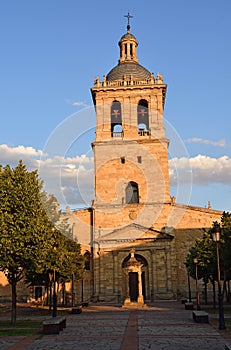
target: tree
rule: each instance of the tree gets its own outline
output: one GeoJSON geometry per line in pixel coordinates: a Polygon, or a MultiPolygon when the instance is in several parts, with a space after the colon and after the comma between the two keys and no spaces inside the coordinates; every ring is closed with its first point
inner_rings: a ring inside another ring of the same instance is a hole
{"type": "Polygon", "coordinates": [[[221,260],[221,268],[223,273],[224,283],[224,290],[226,294],[227,301],[229,301],[231,292],[230,291],[231,269],[231,253],[230,255],[231,247],[231,213],[225,212],[224,212],[221,219],[221,226],[222,224],[221,236],[220,252],[221,260]]]}
{"type": "Polygon", "coordinates": [[[221,275],[224,282],[223,290],[225,291],[227,296],[227,300],[229,300],[230,294],[230,285],[229,285],[231,278],[231,257],[230,253],[231,249],[231,213],[223,212],[221,219],[221,224],[214,222],[212,228],[204,232],[203,237],[196,239],[195,246],[191,248],[187,257],[186,260],[190,274],[195,279],[194,273],[195,267],[193,262],[193,258],[197,257],[198,261],[198,265],[200,276],[202,276],[204,280],[205,286],[205,298],[206,296],[206,287],[209,280],[210,280],[213,286],[213,302],[215,307],[215,283],[218,279],[217,262],[216,245],[212,238],[212,232],[215,225],[221,225],[221,232],[219,244],[220,246],[220,263],[221,275]]]}
{"type": "Polygon", "coordinates": [[[41,192],[42,184],[38,177],[37,171],[28,172],[25,165],[20,160],[18,164],[13,170],[9,165],[0,168],[0,264],[0,270],[3,271],[12,287],[12,314],[11,321],[14,326],[16,322],[17,284],[23,277],[25,270],[29,267],[34,266],[44,259],[46,248],[49,243],[47,236],[51,230],[52,225],[44,209],[40,194],[41,192]]]}
{"type": "Polygon", "coordinates": [[[52,280],[54,277],[54,270],[55,272],[55,281],[61,284],[71,280],[73,275],[74,275],[77,280],[83,278],[84,268],[84,258],[81,254],[81,249],[80,244],[62,234],[57,228],[53,227],[49,235],[49,248],[46,253],[43,260],[41,260],[39,264],[35,265],[31,265],[31,267],[26,269],[26,279],[27,283],[34,285],[38,284],[42,285],[46,285],[48,291],[52,280]]]}
{"type": "Polygon", "coordinates": [[[69,221],[68,223],[68,218],[61,218],[61,213],[60,206],[56,198],[53,194],[47,194],[44,190],[42,193],[42,200],[44,208],[50,220],[55,227],[64,235],[72,239],[73,239],[72,234],[72,226],[71,228],[69,221]]]}
{"type": "Polygon", "coordinates": [[[190,248],[188,256],[186,257],[186,261],[190,275],[195,279],[195,269],[194,258],[197,258],[198,262],[198,279],[203,278],[205,288],[204,293],[205,291],[205,302],[207,302],[207,285],[210,280],[213,285],[217,277],[217,273],[216,264],[214,245],[210,233],[205,231],[203,234],[202,238],[197,238],[195,242],[195,247],[190,248]]]}
{"type": "MultiPolygon", "coordinates": [[[[56,276],[56,282],[63,285],[66,282],[71,280],[74,275],[76,280],[82,278],[83,268],[83,257],[80,251],[80,245],[72,238],[72,229],[67,218],[61,218],[61,213],[58,202],[54,195],[47,194],[44,190],[42,193],[42,201],[46,212],[49,218],[52,223],[52,227],[47,238],[49,241],[49,249],[40,264],[32,265],[26,272],[26,282],[31,285],[44,285],[46,288],[48,296],[51,294],[51,288],[54,271],[56,276]]],[[[49,302],[48,297],[46,301],[49,302]]]]}

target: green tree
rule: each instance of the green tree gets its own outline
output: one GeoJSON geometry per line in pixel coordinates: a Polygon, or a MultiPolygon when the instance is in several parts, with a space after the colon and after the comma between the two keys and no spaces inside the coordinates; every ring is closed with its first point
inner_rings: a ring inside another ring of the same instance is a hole
{"type": "Polygon", "coordinates": [[[51,223],[44,209],[40,195],[41,193],[42,184],[38,177],[37,171],[28,172],[25,165],[20,161],[17,166],[13,169],[8,165],[4,167],[0,167],[0,256],[0,270],[3,271],[12,287],[12,314],[11,321],[14,326],[16,322],[17,288],[17,283],[23,278],[25,270],[30,266],[34,266],[44,259],[44,255],[49,244],[49,240],[47,240],[47,236],[51,230],[51,223]]]}
{"type": "Polygon", "coordinates": [[[71,280],[74,275],[77,280],[83,278],[84,268],[84,258],[81,254],[81,248],[79,244],[75,241],[62,234],[57,228],[53,227],[49,235],[49,248],[40,264],[34,265],[27,269],[26,274],[26,280],[28,284],[34,285],[38,284],[45,285],[47,290],[47,294],[51,296],[51,290],[52,280],[63,286],[66,282],[71,280]]]}
{"type": "Polygon", "coordinates": [[[190,274],[192,278],[196,279],[195,272],[195,267],[194,258],[197,258],[198,264],[197,263],[198,271],[198,279],[203,279],[205,290],[204,288],[205,298],[205,302],[207,302],[207,285],[210,280],[213,286],[217,277],[216,261],[214,244],[213,243],[210,232],[204,231],[202,238],[197,238],[195,242],[195,246],[189,249],[189,253],[186,259],[186,263],[188,264],[188,269],[190,274]]]}
{"type": "Polygon", "coordinates": [[[220,252],[221,260],[221,275],[223,276],[224,282],[224,291],[226,294],[227,301],[229,301],[231,292],[230,291],[231,269],[231,253],[230,255],[231,247],[231,213],[227,212],[224,212],[221,219],[221,229],[222,227],[221,234],[220,252]]]}
{"type": "Polygon", "coordinates": [[[206,287],[209,280],[210,280],[213,286],[213,302],[215,307],[216,302],[215,283],[218,279],[216,244],[212,238],[212,233],[215,225],[219,225],[221,227],[221,231],[219,245],[220,270],[221,276],[224,282],[223,286],[223,290],[226,294],[228,301],[230,297],[231,264],[231,257],[230,253],[231,249],[231,213],[224,212],[221,218],[221,223],[214,222],[212,227],[209,231],[205,231],[202,238],[198,238],[195,242],[195,246],[191,248],[187,257],[186,260],[190,274],[195,279],[195,265],[192,258],[197,257],[198,261],[198,266],[199,276],[204,279],[205,287],[205,298],[207,295],[207,291],[206,287]]]}
{"type": "Polygon", "coordinates": [[[46,212],[53,225],[64,235],[72,239],[72,228],[68,220],[68,218],[62,218],[61,213],[60,207],[59,203],[56,198],[53,194],[47,194],[44,190],[42,193],[42,201],[46,212]]]}

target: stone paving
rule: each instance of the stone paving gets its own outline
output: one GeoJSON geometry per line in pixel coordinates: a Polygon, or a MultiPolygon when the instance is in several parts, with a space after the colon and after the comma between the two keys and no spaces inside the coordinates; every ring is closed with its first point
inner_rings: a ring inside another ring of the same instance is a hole
{"type": "Polygon", "coordinates": [[[195,323],[192,318],[192,311],[184,309],[184,305],[174,302],[159,302],[145,309],[124,309],[115,306],[91,305],[87,308],[84,308],[82,314],[67,315],[67,327],[58,335],[46,335],[38,334],[31,337],[21,338],[9,338],[4,337],[0,338],[0,350],[73,350],[77,349],[82,350],[144,350],[148,349],[155,350],[181,350],[185,349],[190,350],[224,350],[227,343],[231,344],[231,340],[227,339],[227,331],[220,331],[210,324],[205,324],[195,323]]]}

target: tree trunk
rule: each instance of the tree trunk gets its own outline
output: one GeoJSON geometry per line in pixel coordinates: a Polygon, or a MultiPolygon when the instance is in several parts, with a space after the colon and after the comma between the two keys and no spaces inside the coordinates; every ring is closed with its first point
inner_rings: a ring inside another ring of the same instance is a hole
{"type": "Polygon", "coordinates": [[[223,297],[225,301],[226,299],[226,302],[228,298],[227,287],[226,279],[224,279],[223,284],[223,297]]]}
{"type": "Polygon", "coordinates": [[[230,280],[228,280],[227,285],[228,289],[227,294],[227,302],[230,302],[230,280]]]}
{"type": "Polygon", "coordinates": [[[51,313],[52,301],[52,284],[50,281],[49,288],[49,310],[51,313]]]}
{"type": "Polygon", "coordinates": [[[49,304],[49,286],[46,282],[45,289],[45,297],[46,295],[45,301],[45,305],[48,306],[49,304]]]}
{"type": "Polygon", "coordinates": [[[62,306],[65,306],[66,305],[65,290],[65,283],[62,283],[62,306]]]}
{"type": "Polygon", "coordinates": [[[207,290],[207,282],[205,282],[204,287],[204,301],[207,306],[208,301],[207,290]]]}
{"type": "Polygon", "coordinates": [[[17,299],[17,282],[15,278],[13,276],[11,285],[12,287],[12,305],[11,318],[11,322],[12,326],[15,326],[16,324],[16,315],[17,299]]]}

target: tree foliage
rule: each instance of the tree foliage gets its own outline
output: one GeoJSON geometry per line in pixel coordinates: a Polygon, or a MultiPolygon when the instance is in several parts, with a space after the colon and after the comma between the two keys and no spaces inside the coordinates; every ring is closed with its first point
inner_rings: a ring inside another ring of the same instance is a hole
{"type": "Polygon", "coordinates": [[[49,276],[53,275],[54,269],[56,272],[56,279],[59,283],[63,283],[71,280],[73,275],[74,275],[77,280],[82,278],[84,270],[84,259],[81,253],[81,249],[80,245],[76,242],[69,238],[64,235],[54,227],[53,227],[49,235],[49,249],[47,250],[43,260],[41,260],[39,264],[33,265],[26,270],[26,280],[28,284],[37,285],[46,285],[50,283],[50,279],[49,276]]]}
{"type": "Polygon", "coordinates": [[[225,212],[224,212],[221,219],[222,229],[222,240],[223,244],[221,246],[222,267],[223,268],[224,278],[226,280],[231,280],[231,253],[230,255],[231,249],[231,213],[225,212]]]}
{"type": "Polygon", "coordinates": [[[62,225],[62,231],[54,224],[60,219],[60,213],[58,209],[58,203],[54,196],[47,196],[45,192],[42,192],[42,183],[39,179],[37,171],[28,172],[25,165],[20,161],[17,166],[13,169],[8,165],[4,167],[0,166],[0,271],[3,271],[12,287],[12,324],[16,323],[16,306],[17,296],[16,291],[17,284],[26,274],[28,280],[33,281],[46,277],[49,271],[55,268],[61,278],[65,280],[69,279],[74,272],[76,277],[80,277],[82,272],[83,259],[80,253],[80,245],[72,241],[61,233],[70,234],[70,229],[67,222],[62,225]]]}
{"type": "Polygon", "coordinates": [[[8,165],[4,168],[0,167],[0,249],[1,253],[0,258],[0,270],[3,271],[12,287],[12,307],[13,311],[12,318],[12,323],[16,322],[16,285],[23,277],[26,268],[35,264],[35,262],[43,259],[44,248],[47,244],[46,236],[51,227],[49,219],[44,210],[40,195],[41,189],[41,182],[39,181],[37,171],[28,172],[25,165],[24,166],[21,160],[14,170],[8,165]]]}
{"type": "MultiPolygon", "coordinates": [[[[198,262],[197,266],[198,268],[198,279],[203,278],[205,285],[210,281],[214,285],[218,278],[217,260],[216,245],[212,238],[212,232],[215,226],[216,225],[220,225],[221,231],[219,246],[219,253],[221,274],[224,284],[224,290],[227,282],[228,282],[228,286],[231,278],[231,253],[230,255],[231,247],[231,213],[224,212],[221,218],[221,223],[214,222],[212,227],[207,231],[205,231],[202,238],[196,239],[195,244],[190,250],[186,258],[186,265],[191,276],[191,277],[195,278],[195,267],[194,258],[197,258],[198,262]]],[[[229,294],[227,291],[227,295],[229,294]]]]}
{"type": "Polygon", "coordinates": [[[52,223],[56,228],[56,229],[64,235],[72,239],[72,228],[69,223],[67,218],[63,219],[63,217],[61,220],[61,213],[60,206],[56,198],[53,194],[47,194],[44,190],[41,195],[44,208],[49,218],[52,223]]]}

